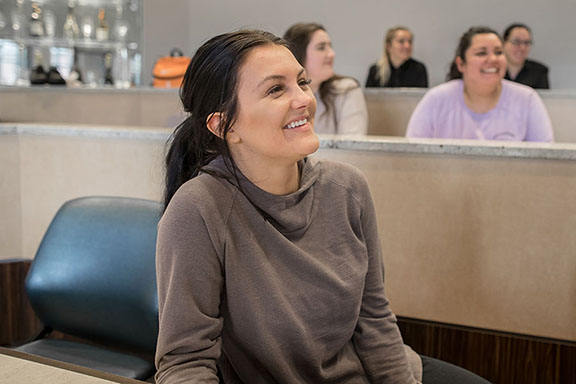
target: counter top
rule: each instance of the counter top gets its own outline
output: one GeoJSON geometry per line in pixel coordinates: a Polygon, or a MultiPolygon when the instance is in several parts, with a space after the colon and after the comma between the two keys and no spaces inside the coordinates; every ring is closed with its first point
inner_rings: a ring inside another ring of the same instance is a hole
{"type": "MultiPolygon", "coordinates": [[[[425,154],[501,157],[513,158],[563,160],[576,161],[576,144],[570,143],[546,143],[481,141],[469,140],[419,139],[396,137],[374,136],[354,136],[320,135],[320,148],[356,151],[425,154]]],[[[166,141],[172,132],[172,128],[148,127],[141,127],[59,124],[25,124],[3,123],[0,127],[0,135],[57,136],[104,138],[117,139],[152,140],[166,141]]]]}
{"type": "Polygon", "coordinates": [[[145,87],[123,88],[116,88],[112,86],[84,87],[80,87],[76,88],[72,87],[67,87],[44,85],[23,87],[21,86],[12,86],[2,85],[0,88],[0,93],[6,92],[13,93],[36,93],[40,92],[67,93],[80,93],[123,94],[171,94],[178,95],[178,88],[161,88],[145,87]]]}
{"type": "MultiPolygon", "coordinates": [[[[8,92],[12,93],[17,92],[23,93],[34,92],[74,93],[131,94],[172,94],[177,95],[179,91],[177,88],[168,89],[149,87],[137,87],[124,89],[111,87],[90,87],[72,88],[44,85],[46,86],[31,86],[27,87],[2,85],[0,88],[0,93],[4,92],[8,92]]],[[[370,95],[397,96],[422,97],[430,88],[364,88],[364,93],[370,95]]],[[[548,90],[536,90],[543,99],[554,99],[558,98],[565,99],[576,99],[576,89],[552,89],[548,90]]]]}
{"type": "MultiPolygon", "coordinates": [[[[364,88],[364,93],[368,95],[375,96],[382,95],[383,97],[392,96],[414,97],[421,98],[430,88],[364,88]]],[[[576,89],[551,89],[547,90],[537,89],[536,92],[544,99],[576,99],[576,89]]]]}

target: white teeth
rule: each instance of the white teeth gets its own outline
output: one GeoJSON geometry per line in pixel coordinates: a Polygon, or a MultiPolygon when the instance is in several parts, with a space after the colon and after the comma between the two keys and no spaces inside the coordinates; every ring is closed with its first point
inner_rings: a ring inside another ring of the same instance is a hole
{"type": "Polygon", "coordinates": [[[496,68],[487,68],[489,69],[484,69],[483,72],[490,73],[495,73],[499,70],[496,68]]]}
{"type": "Polygon", "coordinates": [[[298,126],[305,125],[303,124],[307,123],[307,119],[303,119],[301,120],[295,121],[290,123],[285,126],[285,128],[289,128],[290,129],[294,128],[298,126]]]}

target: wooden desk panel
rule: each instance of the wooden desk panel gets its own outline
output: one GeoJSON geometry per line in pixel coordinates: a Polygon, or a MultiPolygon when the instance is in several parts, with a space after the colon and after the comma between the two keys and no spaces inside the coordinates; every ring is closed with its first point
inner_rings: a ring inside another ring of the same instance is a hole
{"type": "Polygon", "coordinates": [[[28,340],[41,328],[41,324],[39,320],[35,315],[26,296],[24,286],[27,273],[32,260],[18,259],[0,261],[0,345],[9,346],[28,340]]]}

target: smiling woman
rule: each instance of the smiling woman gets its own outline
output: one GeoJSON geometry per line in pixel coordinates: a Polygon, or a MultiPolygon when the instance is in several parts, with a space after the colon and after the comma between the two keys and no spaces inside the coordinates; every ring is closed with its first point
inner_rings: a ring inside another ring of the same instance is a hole
{"type": "Polygon", "coordinates": [[[532,141],[548,142],[553,140],[553,132],[548,114],[538,94],[533,89],[503,79],[507,69],[507,63],[501,38],[495,31],[486,27],[472,27],[461,37],[448,78],[448,82],[432,89],[424,96],[412,114],[407,131],[407,137],[414,137],[495,140],[532,141]]]}
{"type": "Polygon", "coordinates": [[[341,381],[364,383],[390,378],[393,382],[415,383],[422,375],[422,362],[415,352],[404,348],[394,316],[383,293],[382,259],[374,209],[365,177],[351,166],[308,158],[320,145],[314,131],[316,103],[307,73],[287,48],[284,40],[263,31],[240,31],[214,37],[197,50],[188,68],[180,90],[182,103],[190,116],[174,131],[166,161],[165,211],[159,225],[157,248],[157,272],[160,323],[156,357],[156,383],[218,382],[218,375],[226,383],[317,383],[341,381]]]}
{"type": "Polygon", "coordinates": [[[318,102],[318,109],[316,119],[316,132],[321,133],[350,134],[367,134],[368,119],[367,108],[362,89],[357,81],[351,77],[341,76],[334,73],[334,62],[335,54],[330,37],[322,25],[315,23],[298,23],[291,26],[283,36],[290,43],[289,47],[300,64],[305,67],[311,80],[311,85],[318,102]]]}
{"type": "Polygon", "coordinates": [[[378,61],[378,62],[370,67],[368,76],[365,85],[367,87],[428,87],[428,77],[426,68],[424,64],[412,58],[413,41],[414,41],[413,33],[407,27],[399,26],[388,30],[385,37],[382,57],[378,61]]]}
{"type": "Polygon", "coordinates": [[[504,49],[508,62],[508,69],[505,78],[538,89],[549,89],[548,71],[548,67],[538,62],[528,59],[533,43],[532,32],[528,26],[520,23],[509,25],[504,32],[504,49]]]}

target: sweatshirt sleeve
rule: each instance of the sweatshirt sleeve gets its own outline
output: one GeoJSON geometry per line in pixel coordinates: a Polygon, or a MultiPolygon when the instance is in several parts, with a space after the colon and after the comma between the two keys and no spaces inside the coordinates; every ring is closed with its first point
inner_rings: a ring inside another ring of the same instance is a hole
{"type": "Polygon", "coordinates": [[[349,90],[342,95],[342,104],[338,106],[337,133],[340,134],[355,134],[366,135],[368,127],[368,113],[363,91],[362,87],[356,87],[349,90]]]}
{"type": "Polygon", "coordinates": [[[156,353],[156,383],[218,383],[216,362],[220,355],[222,323],[219,311],[223,280],[221,263],[218,250],[217,230],[209,227],[195,201],[184,193],[177,193],[172,200],[159,225],[156,257],[159,307],[159,334],[156,353]]]}
{"type": "Polygon", "coordinates": [[[420,87],[427,88],[428,86],[428,77],[427,70],[425,65],[421,63],[420,62],[416,84],[416,87],[420,87]]]}
{"type": "Polygon", "coordinates": [[[384,293],[384,276],[381,250],[374,207],[367,184],[364,180],[364,207],[362,215],[362,227],[367,249],[369,261],[359,319],[353,338],[355,347],[365,369],[371,381],[375,383],[393,383],[404,384],[416,382],[409,364],[395,316],[390,309],[388,301],[384,293]]]}
{"type": "Polygon", "coordinates": [[[431,91],[428,91],[420,101],[414,110],[409,121],[406,133],[406,137],[425,138],[433,138],[434,136],[433,122],[434,110],[434,97],[432,96],[431,91]]]}
{"type": "Polygon", "coordinates": [[[554,141],[552,125],[545,106],[540,97],[535,91],[531,91],[529,102],[527,109],[528,113],[528,125],[526,133],[525,141],[544,142],[550,142],[554,141]]]}
{"type": "Polygon", "coordinates": [[[378,69],[377,65],[373,65],[369,68],[369,72],[367,78],[366,77],[365,87],[380,87],[379,81],[377,76],[378,70],[378,69]]]}

